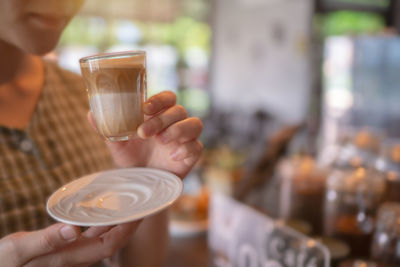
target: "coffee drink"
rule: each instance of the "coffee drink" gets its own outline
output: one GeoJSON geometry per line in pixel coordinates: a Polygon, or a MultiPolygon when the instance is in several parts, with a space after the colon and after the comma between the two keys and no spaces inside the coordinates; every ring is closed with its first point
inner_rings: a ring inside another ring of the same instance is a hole
{"type": "Polygon", "coordinates": [[[146,98],[146,78],[145,53],[133,54],[128,53],[127,55],[121,54],[114,56],[106,53],[105,57],[97,56],[81,59],[81,69],[83,78],[88,91],[90,107],[97,129],[102,136],[111,141],[126,140],[136,136],[136,130],[144,120],[143,109],[143,104],[146,98]]]}

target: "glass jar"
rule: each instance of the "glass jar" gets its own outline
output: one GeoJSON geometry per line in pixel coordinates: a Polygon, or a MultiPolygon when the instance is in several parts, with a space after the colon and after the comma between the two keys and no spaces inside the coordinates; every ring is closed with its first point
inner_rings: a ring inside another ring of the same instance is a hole
{"type": "Polygon", "coordinates": [[[387,190],[385,198],[385,201],[389,201],[400,202],[400,143],[388,143],[390,144],[385,144],[383,148],[380,156],[377,160],[375,164],[375,168],[385,174],[386,178],[387,186],[387,190]]]}
{"type": "Polygon", "coordinates": [[[346,242],[350,247],[352,256],[365,257],[369,256],[369,250],[373,234],[376,211],[382,201],[385,190],[385,180],[382,174],[376,171],[360,168],[355,170],[334,170],[327,180],[327,186],[325,198],[324,221],[324,231],[325,235],[338,238],[346,242]]]}
{"type": "Polygon", "coordinates": [[[308,222],[311,226],[313,234],[322,234],[322,225],[323,203],[325,194],[326,172],[323,170],[317,167],[313,158],[307,156],[305,157],[296,157],[288,159],[281,164],[278,169],[281,178],[280,193],[280,218],[287,220],[294,219],[308,222]]]}
{"type": "Polygon", "coordinates": [[[371,251],[372,258],[381,262],[389,264],[395,266],[400,266],[400,203],[388,202],[382,205],[379,209],[377,218],[376,229],[374,234],[372,246],[371,251]]]}

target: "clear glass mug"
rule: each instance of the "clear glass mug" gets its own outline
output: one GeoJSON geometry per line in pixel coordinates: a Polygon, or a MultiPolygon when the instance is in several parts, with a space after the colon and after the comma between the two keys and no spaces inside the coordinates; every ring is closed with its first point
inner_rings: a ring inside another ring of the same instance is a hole
{"type": "Polygon", "coordinates": [[[352,255],[358,257],[368,257],[374,229],[376,216],[376,212],[384,197],[386,186],[384,175],[376,171],[360,168],[355,170],[335,170],[328,176],[325,200],[324,219],[324,234],[345,241],[350,247],[352,255]]]}
{"type": "Polygon", "coordinates": [[[146,77],[146,55],[144,51],[134,51],[130,52],[104,53],[79,59],[83,79],[87,89],[90,107],[93,119],[99,133],[104,139],[112,141],[121,141],[131,139],[137,137],[137,129],[144,121],[143,105],[146,99],[147,92],[146,77]]]}

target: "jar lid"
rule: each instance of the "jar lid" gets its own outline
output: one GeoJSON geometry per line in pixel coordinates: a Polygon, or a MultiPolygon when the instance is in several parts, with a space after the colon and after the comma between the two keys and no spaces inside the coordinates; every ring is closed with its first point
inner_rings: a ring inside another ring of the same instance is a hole
{"type": "Polygon", "coordinates": [[[372,192],[379,193],[383,193],[386,187],[385,183],[385,179],[382,173],[379,172],[372,169],[359,168],[354,170],[334,170],[328,178],[327,185],[328,189],[338,190],[347,192],[362,193],[372,192]]]}

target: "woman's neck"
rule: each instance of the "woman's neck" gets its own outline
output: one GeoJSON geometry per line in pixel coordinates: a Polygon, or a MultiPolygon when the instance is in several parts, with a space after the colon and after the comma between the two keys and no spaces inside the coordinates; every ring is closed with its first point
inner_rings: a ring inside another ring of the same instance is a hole
{"type": "MultiPolygon", "coordinates": [[[[0,40],[0,89],[8,88],[14,91],[24,91],[28,92],[37,89],[42,86],[44,75],[42,62],[39,56],[29,54],[12,45],[0,40]]],[[[0,92],[0,99],[1,97],[1,90],[0,92]]]]}
{"type": "Polygon", "coordinates": [[[27,126],[34,111],[42,89],[44,80],[44,69],[42,60],[37,56],[28,54],[9,44],[5,43],[0,40],[0,125],[18,128],[23,128],[27,126]]]}
{"type": "Polygon", "coordinates": [[[12,82],[23,70],[26,64],[29,60],[30,56],[22,51],[16,47],[0,40],[0,58],[2,59],[0,62],[0,85],[12,82]]]}

